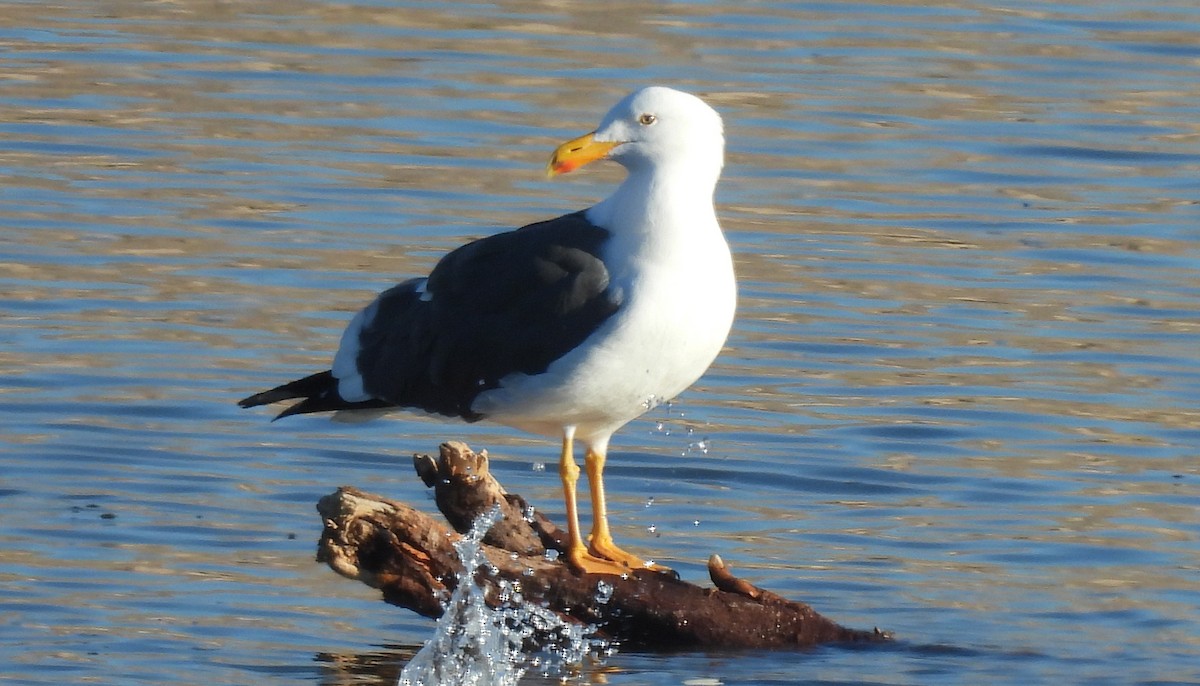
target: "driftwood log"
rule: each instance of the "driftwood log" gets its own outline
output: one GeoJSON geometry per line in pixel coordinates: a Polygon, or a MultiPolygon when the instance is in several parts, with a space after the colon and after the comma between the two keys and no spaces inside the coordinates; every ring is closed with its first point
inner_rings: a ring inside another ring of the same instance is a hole
{"type": "Polygon", "coordinates": [[[416,471],[434,491],[436,504],[449,525],[408,505],[345,486],[320,500],[317,507],[325,523],[316,558],[342,575],[381,590],[386,601],[435,619],[443,613],[442,603],[457,583],[461,566],[451,541],[469,529],[476,516],[499,503],[503,516],[484,538],[484,551],[496,575],[479,573],[474,576],[494,597],[497,577],[519,581],[525,600],[547,606],[566,620],[595,625],[603,635],[625,647],[644,649],[729,648],[799,648],[824,643],[888,640],[885,632],[847,629],[819,614],[807,604],[786,599],[736,578],[715,554],[707,565],[715,588],[705,588],[645,569],[626,576],[577,574],[545,551],[564,549],[564,533],[517,495],[507,493],[488,471],[486,452],[476,453],[460,442],[442,444],[439,457],[414,456],[416,471]],[[596,601],[600,580],[612,589],[607,603],[596,601]]]}

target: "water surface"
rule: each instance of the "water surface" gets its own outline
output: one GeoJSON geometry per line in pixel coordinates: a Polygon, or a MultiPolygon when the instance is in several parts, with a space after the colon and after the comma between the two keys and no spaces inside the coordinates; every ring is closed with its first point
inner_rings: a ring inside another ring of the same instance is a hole
{"type": "Polygon", "coordinates": [[[608,473],[617,538],[698,582],[713,551],[750,579],[852,626],[892,629],[901,640],[887,648],[751,654],[618,655],[578,676],[583,683],[674,684],[706,679],[729,684],[1186,683],[1200,681],[1200,166],[1199,10],[1188,3],[652,3],[314,3],[181,2],[0,3],[0,549],[0,675],[6,683],[390,684],[433,626],[313,562],[317,498],[346,483],[418,503],[427,500],[407,457],[455,437],[489,449],[504,483],[561,517],[553,445],[499,426],[454,424],[404,414],[359,427],[236,409],[237,398],[326,365],[345,321],[378,290],[426,269],[460,241],[583,207],[606,194],[620,171],[600,167],[551,183],[540,172],[555,144],[587,130],[627,90],[653,82],[702,94],[727,119],[728,163],[717,199],[740,275],[739,317],[725,353],[692,391],[616,435],[608,473]]]}

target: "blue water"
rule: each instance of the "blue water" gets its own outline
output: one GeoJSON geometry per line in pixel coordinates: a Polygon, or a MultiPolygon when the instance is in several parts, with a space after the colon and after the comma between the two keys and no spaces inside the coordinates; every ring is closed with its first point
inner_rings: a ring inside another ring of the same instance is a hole
{"type": "Polygon", "coordinates": [[[899,640],[887,648],[653,655],[624,652],[582,669],[580,683],[1158,684],[1200,682],[1200,94],[1196,87],[1200,9],[1189,3],[829,4],[783,3],[440,4],[372,2],[84,3],[0,2],[0,682],[8,683],[391,684],[434,626],[314,562],[317,499],[345,483],[416,503],[428,502],[408,457],[453,437],[490,450],[500,480],[560,518],[555,446],[499,426],[453,424],[406,415],[355,427],[308,417],[270,424],[269,413],[237,410],[236,399],[327,364],[344,322],[380,288],[426,269],[460,241],[586,206],[611,189],[619,170],[599,167],[551,183],[540,171],[557,143],[590,129],[613,101],[635,86],[659,82],[700,93],[726,117],[729,159],[717,199],[740,275],[739,317],[726,351],[693,390],[616,435],[607,473],[617,540],[699,582],[714,551],[749,579],[854,627],[891,629],[899,640]]]}

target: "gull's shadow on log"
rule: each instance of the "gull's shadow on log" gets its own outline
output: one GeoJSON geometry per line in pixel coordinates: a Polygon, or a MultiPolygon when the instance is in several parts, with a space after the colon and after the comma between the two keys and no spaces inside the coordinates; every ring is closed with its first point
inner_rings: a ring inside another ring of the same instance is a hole
{"type": "Polygon", "coordinates": [[[503,515],[484,538],[483,549],[496,575],[475,575],[490,597],[496,597],[496,577],[519,582],[525,601],[544,605],[567,620],[595,625],[604,636],[624,646],[650,650],[700,648],[801,648],[823,643],[887,641],[891,636],[878,630],[865,631],[844,628],[803,603],[789,600],[736,578],[715,554],[707,565],[715,588],[703,588],[654,571],[640,570],[625,576],[576,574],[560,561],[548,559],[546,550],[565,550],[564,532],[531,507],[521,496],[507,493],[488,471],[486,452],[474,453],[464,443],[443,443],[438,459],[420,454],[413,459],[419,476],[434,490],[436,503],[449,525],[406,504],[345,487],[321,499],[317,506],[324,522],[317,558],[339,573],[381,590],[386,601],[435,619],[442,614],[442,602],[458,582],[461,565],[452,544],[452,531],[466,532],[479,514],[499,504],[503,515]],[[601,580],[613,590],[606,603],[596,601],[601,580]]]}

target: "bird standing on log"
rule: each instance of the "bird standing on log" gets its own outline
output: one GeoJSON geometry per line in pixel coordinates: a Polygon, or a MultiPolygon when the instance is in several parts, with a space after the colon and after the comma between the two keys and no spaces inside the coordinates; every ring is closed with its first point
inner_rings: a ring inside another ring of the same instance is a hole
{"type": "Polygon", "coordinates": [[[723,347],[735,315],[736,287],[730,250],[714,213],[713,194],[724,162],[723,124],[717,112],[695,96],[664,87],[648,87],[633,92],[611,109],[594,132],[564,143],[554,151],[546,172],[553,177],[605,158],[623,165],[628,175],[612,195],[588,209],[468,243],[445,255],[427,277],[410,279],[384,292],[350,321],[330,369],[243,399],[242,408],[299,399],[276,418],[311,412],[412,408],[473,421],[484,419],[562,440],[560,467],[568,524],[567,564],[579,572],[622,574],[645,566],[669,572],[617,547],[608,528],[603,472],[610,439],[625,424],[686,389],[704,373],[723,347]],[[574,442],[583,444],[594,524],[586,544],[580,529],[576,490],[580,470],[574,456],[574,442]]]}

